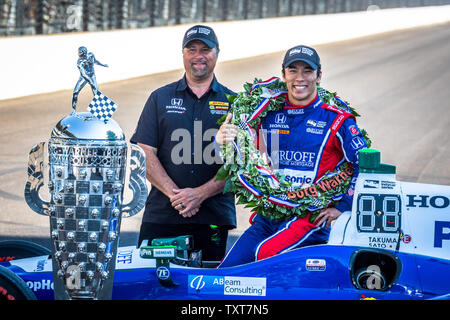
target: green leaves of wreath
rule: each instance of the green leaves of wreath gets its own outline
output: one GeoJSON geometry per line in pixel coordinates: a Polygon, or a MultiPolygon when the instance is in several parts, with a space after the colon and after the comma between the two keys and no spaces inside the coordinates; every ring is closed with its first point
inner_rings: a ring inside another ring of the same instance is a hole
{"type": "MultiPolygon", "coordinates": [[[[285,83],[276,77],[263,82],[255,77],[253,83],[244,83],[244,91],[227,97],[231,105],[229,111],[233,113],[232,123],[239,127],[235,142],[225,144],[221,147],[224,163],[217,173],[216,180],[227,180],[224,192],[232,192],[238,199],[237,204],[245,204],[245,207],[265,216],[275,219],[288,219],[294,216],[304,217],[310,213],[310,221],[313,221],[321,209],[327,207],[342,197],[347,191],[349,187],[352,173],[351,165],[345,162],[335,171],[326,173],[323,178],[312,185],[304,185],[300,188],[294,188],[277,172],[272,171],[265,160],[255,146],[253,129],[257,128],[262,119],[271,111],[278,111],[284,106],[287,89],[285,83]],[[265,102],[265,108],[260,107],[265,102]]],[[[356,117],[360,116],[349,103],[340,99],[335,93],[318,86],[318,93],[323,102],[350,113],[356,117]]],[[[369,147],[371,142],[366,131],[361,129],[363,135],[369,147]]],[[[225,120],[226,114],[218,122],[220,126],[225,120]]]]}

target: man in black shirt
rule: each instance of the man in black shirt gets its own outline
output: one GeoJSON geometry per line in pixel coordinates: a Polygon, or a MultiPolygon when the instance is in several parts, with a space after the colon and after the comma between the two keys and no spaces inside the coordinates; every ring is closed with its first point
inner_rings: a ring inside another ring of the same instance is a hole
{"type": "Polygon", "coordinates": [[[216,80],[214,72],[219,50],[218,41],[213,29],[207,26],[197,25],[186,31],[182,45],[185,74],[181,80],[162,87],[154,91],[146,102],[131,142],[137,143],[144,149],[147,159],[147,179],[153,184],[147,201],[140,231],[138,246],[145,239],[149,239],[149,244],[153,238],[169,237],[193,234],[194,250],[202,250],[203,260],[220,261],[225,253],[228,230],[236,227],[236,216],[233,195],[223,193],[224,181],[216,181],[215,176],[222,163],[220,157],[215,154],[213,140],[218,128],[217,120],[228,112],[229,104],[225,94],[235,94],[216,80]]]}

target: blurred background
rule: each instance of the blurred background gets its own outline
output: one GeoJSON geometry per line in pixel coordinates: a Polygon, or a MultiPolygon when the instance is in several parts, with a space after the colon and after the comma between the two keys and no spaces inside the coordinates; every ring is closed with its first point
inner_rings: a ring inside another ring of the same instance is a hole
{"type": "Polygon", "coordinates": [[[0,0],[0,36],[44,34],[136,28],[144,28],[156,26],[163,26],[201,22],[210,22],[268,18],[303,15],[328,14],[394,8],[443,5],[450,4],[450,0],[105,0],[0,0]]]}

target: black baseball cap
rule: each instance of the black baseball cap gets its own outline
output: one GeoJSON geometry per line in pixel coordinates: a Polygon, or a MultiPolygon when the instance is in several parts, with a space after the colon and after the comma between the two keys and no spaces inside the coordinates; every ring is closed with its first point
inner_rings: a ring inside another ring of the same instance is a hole
{"type": "Polygon", "coordinates": [[[188,43],[194,40],[199,40],[205,43],[208,47],[213,48],[218,48],[219,46],[218,40],[213,29],[207,26],[203,25],[197,25],[188,29],[185,34],[183,40],[182,48],[184,49],[188,43]]]}
{"type": "Polygon", "coordinates": [[[292,48],[287,51],[284,58],[282,66],[284,68],[288,67],[291,64],[296,61],[304,61],[309,65],[315,70],[321,68],[321,64],[319,55],[317,54],[316,50],[307,46],[301,45],[292,48]]]}

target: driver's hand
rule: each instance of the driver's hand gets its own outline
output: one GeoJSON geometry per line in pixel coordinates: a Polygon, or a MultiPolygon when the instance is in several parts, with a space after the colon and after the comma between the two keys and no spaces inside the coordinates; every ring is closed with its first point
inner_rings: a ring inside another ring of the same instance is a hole
{"type": "Polygon", "coordinates": [[[326,227],[327,228],[330,226],[331,222],[335,220],[341,215],[341,211],[335,208],[329,208],[322,210],[316,218],[313,223],[319,226],[324,222],[326,221],[327,222],[326,227]]]}
{"type": "Polygon", "coordinates": [[[238,127],[230,123],[232,117],[232,113],[229,113],[226,118],[224,123],[220,126],[219,130],[216,135],[215,139],[216,143],[222,145],[226,143],[231,142],[236,138],[238,127]]]}

